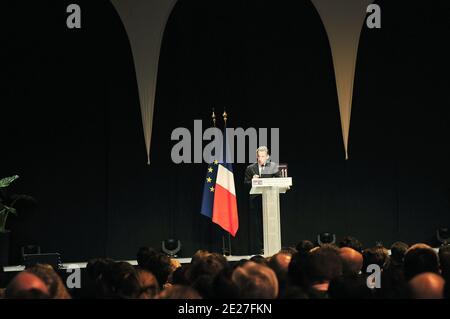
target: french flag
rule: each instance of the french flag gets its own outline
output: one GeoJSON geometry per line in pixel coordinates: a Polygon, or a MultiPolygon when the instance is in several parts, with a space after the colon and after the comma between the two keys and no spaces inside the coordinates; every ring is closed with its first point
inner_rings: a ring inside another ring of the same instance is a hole
{"type": "Polygon", "coordinates": [[[213,222],[219,225],[234,237],[236,234],[239,226],[238,217],[237,203],[234,180],[234,175],[232,169],[231,164],[227,163],[219,163],[218,168],[215,191],[212,218],[213,222]]]}
{"type": "Polygon", "coordinates": [[[227,162],[227,155],[223,156],[223,161],[219,162],[215,159],[210,165],[209,164],[204,186],[201,213],[202,214],[212,219],[212,221],[220,226],[234,237],[235,237],[239,227],[237,202],[232,164],[227,162]]]}

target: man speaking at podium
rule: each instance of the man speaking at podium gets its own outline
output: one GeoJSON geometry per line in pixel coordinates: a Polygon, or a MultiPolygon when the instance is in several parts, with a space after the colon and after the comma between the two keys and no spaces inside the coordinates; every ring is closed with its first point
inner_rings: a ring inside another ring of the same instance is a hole
{"type": "MultiPolygon", "coordinates": [[[[250,195],[249,202],[249,222],[250,244],[251,253],[258,254],[263,254],[263,236],[262,213],[262,196],[254,194],[255,195],[250,195]]],[[[260,146],[256,151],[256,156],[257,162],[250,165],[246,168],[244,183],[249,185],[251,189],[252,179],[255,178],[261,178],[280,177],[281,175],[278,168],[278,164],[271,161],[268,148],[265,146],[260,146]]]]}

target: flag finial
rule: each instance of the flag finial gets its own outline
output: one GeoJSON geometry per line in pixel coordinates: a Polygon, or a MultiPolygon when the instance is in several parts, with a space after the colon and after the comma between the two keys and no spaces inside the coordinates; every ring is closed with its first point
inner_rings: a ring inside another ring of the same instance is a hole
{"type": "Polygon", "coordinates": [[[228,115],[224,107],[223,117],[225,125],[226,127],[227,118],[228,120],[228,115]]]}
{"type": "Polygon", "coordinates": [[[212,111],[212,115],[211,115],[213,122],[213,126],[216,127],[216,119],[215,110],[213,106],[212,111]]]}

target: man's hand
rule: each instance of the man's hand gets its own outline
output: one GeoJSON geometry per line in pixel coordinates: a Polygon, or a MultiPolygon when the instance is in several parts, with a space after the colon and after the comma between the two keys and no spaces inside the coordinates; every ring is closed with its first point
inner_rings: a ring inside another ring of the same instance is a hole
{"type": "Polygon", "coordinates": [[[255,175],[257,174],[253,175],[252,179],[253,177],[253,179],[258,178],[259,178],[259,175],[255,175]]]}

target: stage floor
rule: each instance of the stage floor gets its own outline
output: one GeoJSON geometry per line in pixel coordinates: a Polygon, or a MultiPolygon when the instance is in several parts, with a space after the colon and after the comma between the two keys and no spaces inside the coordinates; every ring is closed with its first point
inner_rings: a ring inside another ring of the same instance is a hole
{"type": "MultiPolygon", "coordinates": [[[[75,269],[86,268],[87,264],[87,262],[73,262],[71,263],[63,263],[60,269],[75,269]]],[[[9,266],[3,267],[5,273],[6,272],[19,272],[24,270],[26,266],[22,265],[18,265],[16,266],[9,266]]],[[[251,255],[247,256],[224,256],[226,257],[228,261],[239,261],[242,259],[249,259],[253,256],[251,255]]],[[[191,258],[174,258],[177,260],[182,264],[186,264],[191,262],[191,258]]],[[[137,266],[137,261],[135,260],[124,260],[135,266],[137,266]]]]}

